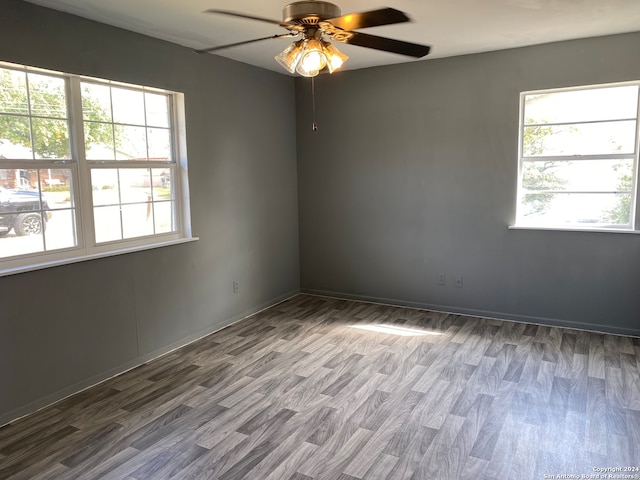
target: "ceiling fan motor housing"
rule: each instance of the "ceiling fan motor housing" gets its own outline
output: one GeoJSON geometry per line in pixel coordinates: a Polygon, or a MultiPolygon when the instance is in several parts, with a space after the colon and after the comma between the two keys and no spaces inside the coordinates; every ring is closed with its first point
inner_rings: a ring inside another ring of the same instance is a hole
{"type": "Polygon", "coordinates": [[[341,16],[341,9],[336,5],[328,2],[320,1],[298,1],[285,6],[283,10],[283,22],[299,25],[315,25],[321,21],[341,16]]]}

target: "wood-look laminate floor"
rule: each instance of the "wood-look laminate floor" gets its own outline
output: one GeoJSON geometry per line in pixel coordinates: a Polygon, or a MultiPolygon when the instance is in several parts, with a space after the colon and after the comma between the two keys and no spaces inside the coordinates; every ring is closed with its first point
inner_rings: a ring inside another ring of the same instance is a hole
{"type": "Polygon", "coordinates": [[[640,467],[640,339],[301,295],[268,310],[0,429],[0,479],[211,479],[306,480],[557,479],[559,475],[594,475],[594,468],[640,467]]]}

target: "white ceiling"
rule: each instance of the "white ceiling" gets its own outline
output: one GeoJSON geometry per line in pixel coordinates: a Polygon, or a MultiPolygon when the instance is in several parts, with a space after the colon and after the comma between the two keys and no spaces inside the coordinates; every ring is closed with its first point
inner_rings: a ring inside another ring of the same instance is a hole
{"type": "MultiPolygon", "coordinates": [[[[640,31],[640,0],[383,0],[373,3],[362,0],[336,0],[343,14],[372,10],[385,6],[396,8],[409,14],[414,22],[366,29],[366,33],[433,46],[432,53],[423,60],[579,38],[636,31],[640,31]]],[[[244,19],[200,13],[209,8],[224,9],[280,20],[282,16],[282,8],[288,0],[105,0],[28,0],[32,3],[63,11],[193,48],[204,48],[287,32],[278,26],[244,19]]],[[[215,53],[246,63],[284,73],[273,57],[288,45],[290,39],[276,39],[228,49],[215,53]]],[[[354,69],[412,61],[417,61],[412,58],[339,43],[339,48],[350,57],[343,69],[354,69]]]]}

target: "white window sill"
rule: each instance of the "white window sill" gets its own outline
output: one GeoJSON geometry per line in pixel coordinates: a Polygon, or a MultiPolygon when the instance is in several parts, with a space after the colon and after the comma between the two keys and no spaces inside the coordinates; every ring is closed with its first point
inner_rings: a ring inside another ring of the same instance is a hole
{"type": "Polygon", "coordinates": [[[507,227],[510,230],[525,230],[548,231],[582,232],[601,233],[633,234],[640,234],[640,230],[617,229],[611,228],[592,228],[570,227],[555,227],[533,226],[512,225],[507,227]]]}
{"type": "Polygon", "coordinates": [[[74,256],[38,263],[0,270],[0,277],[58,266],[76,263],[91,260],[153,249],[174,245],[198,241],[200,237],[189,237],[185,238],[173,239],[150,244],[140,245],[83,255],[74,256]]]}

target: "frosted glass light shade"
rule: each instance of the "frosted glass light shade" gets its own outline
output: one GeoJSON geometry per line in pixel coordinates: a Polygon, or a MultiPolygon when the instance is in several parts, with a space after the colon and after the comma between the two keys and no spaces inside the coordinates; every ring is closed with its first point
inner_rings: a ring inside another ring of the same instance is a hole
{"type": "Polygon", "coordinates": [[[328,42],[322,42],[323,50],[328,61],[327,63],[327,67],[331,73],[340,68],[349,57],[338,50],[335,46],[328,42]]]}
{"type": "Polygon", "coordinates": [[[327,64],[327,59],[324,52],[322,43],[318,40],[313,39],[311,40],[306,40],[305,43],[304,50],[296,68],[296,71],[300,74],[306,77],[316,76],[327,64]]]}
{"type": "Polygon", "coordinates": [[[303,52],[303,39],[298,41],[292,44],[279,54],[275,56],[276,61],[282,65],[290,73],[294,73],[299,62],[300,58],[303,52]]]}

